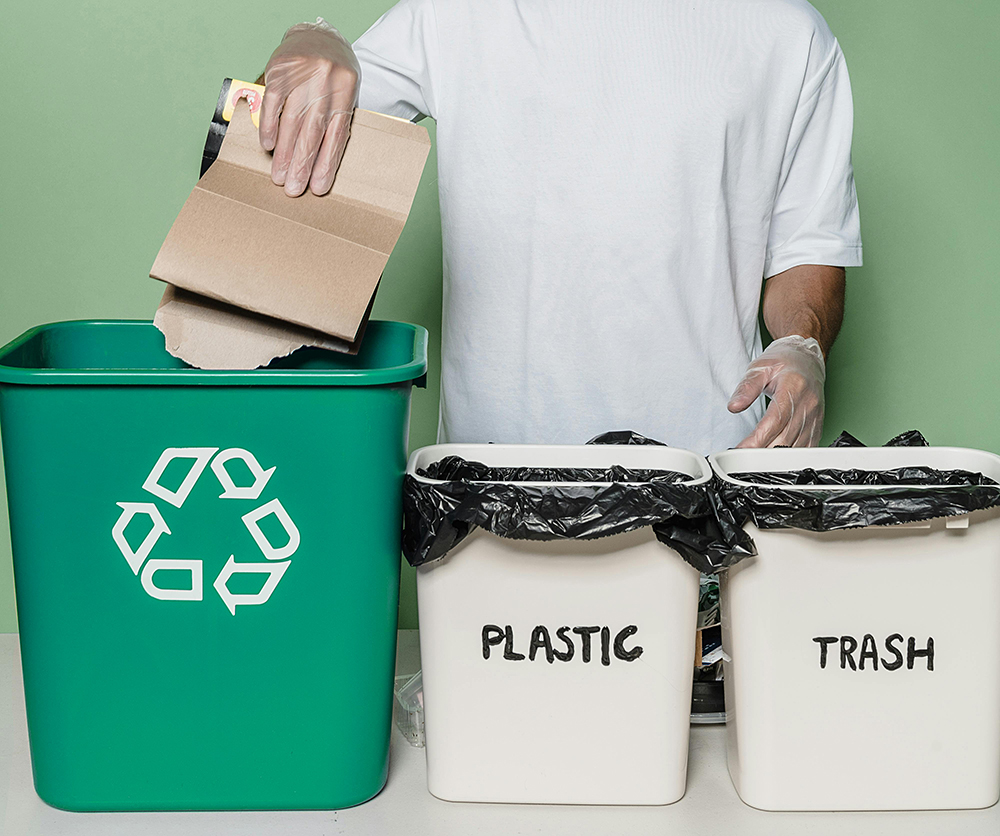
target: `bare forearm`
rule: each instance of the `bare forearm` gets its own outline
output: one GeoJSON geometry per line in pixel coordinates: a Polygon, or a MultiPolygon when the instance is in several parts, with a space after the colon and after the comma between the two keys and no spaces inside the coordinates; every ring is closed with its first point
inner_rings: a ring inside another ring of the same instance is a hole
{"type": "Polygon", "coordinates": [[[772,337],[778,338],[795,334],[816,339],[826,356],[832,346],[842,324],[846,284],[844,268],[819,265],[801,265],[774,276],[766,281],[763,296],[763,315],[765,324],[772,337]]]}

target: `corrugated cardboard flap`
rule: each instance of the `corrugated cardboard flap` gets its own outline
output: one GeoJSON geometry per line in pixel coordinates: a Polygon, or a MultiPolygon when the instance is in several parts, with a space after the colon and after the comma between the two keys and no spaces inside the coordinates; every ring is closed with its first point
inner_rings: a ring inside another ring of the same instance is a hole
{"type": "Polygon", "coordinates": [[[271,155],[261,148],[245,101],[237,103],[217,160],[192,191],[162,246],[149,275],[155,278],[211,299],[354,343],[365,320],[383,269],[408,216],[431,143],[425,128],[391,117],[360,110],[354,112],[350,137],[331,192],[319,198],[310,192],[292,199],[270,181],[271,155]]]}

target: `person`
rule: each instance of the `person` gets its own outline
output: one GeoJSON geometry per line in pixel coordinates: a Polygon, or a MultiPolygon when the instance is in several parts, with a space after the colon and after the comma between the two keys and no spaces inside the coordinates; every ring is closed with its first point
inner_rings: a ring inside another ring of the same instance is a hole
{"type": "Polygon", "coordinates": [[[818,444],[823,425],[825,361],[842,322],[846,267],[861,265],[860,225],[851,159],[853,104],[844,53],[822,17],[806,0],[492,0],[401,0],[352,45],[322,20],[290,27],[266,66],[259,141],[273,153],[272,178],[289,196],[330,191],[356,106],[412,120],[435,119],[442,229],[444,293],[440,441],[577,444],[610,429],[626,429],[705,454],[733,446],[805,446],[818,444]],[[763,352],[758,313],[774,340],[763,352]]]}

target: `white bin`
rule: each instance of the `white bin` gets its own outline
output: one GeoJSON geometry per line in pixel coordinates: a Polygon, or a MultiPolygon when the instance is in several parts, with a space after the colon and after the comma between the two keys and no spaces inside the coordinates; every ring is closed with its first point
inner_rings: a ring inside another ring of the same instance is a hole
{"type": "MultiPolygon", "coordinates": [[[[747,525],[759,552],[723,574],[720,592],[725,671],[729,771],[742,800],[765,811],[978,809],[994,804],[1000,795],[1000,508],[924,523],[817,533],[791,529],[763,530],[747,525]]],[[[1000,458],[987,452],[954,448],[843,448],[835,449],[732,450],[709,457],[718,476],[737,484],[728,474],[827,468],[885,470],[911,465],[976,471],[1000,482],[1000,458]]],[[[795,491],[831,490],[802,486],[795,491]]]]}
{"type": "MultiPolygon", "coordinates": [[[[593,540],[533,541],[502,539],[479,528],[444,558],[417,568],[428,787],[433,796],[453,801],[571,804],[669,804],[684,796],[700,574],[646,529],[593,540]],[[531,656],[530,642],[537,627],[545,627],[556,650],[569,654],[562,635],[574,643],[572,659],[547,661],[544,647],[531,656]],[[571,628],[591,628],[589,662],[583,657],[584,634],[571,628]]],[[[705,459],[688,451],[652,446],[437,445],[414,452],[408,464],[408,474],[452,454],[492,466],[605,467],[618,464],[628,468],[663,469],[688,474],[692,484],[705,484],[712,475],[705,459]]]]}

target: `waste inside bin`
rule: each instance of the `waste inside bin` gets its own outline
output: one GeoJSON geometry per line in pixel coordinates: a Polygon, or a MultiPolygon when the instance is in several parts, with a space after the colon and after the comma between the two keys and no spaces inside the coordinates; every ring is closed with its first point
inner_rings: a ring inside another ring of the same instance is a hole
{"type": "Polygon", "coordinates": [[[682,797],[685,783],[700,573],[659,541],[650,526],[655,520],[690,519],[707,512],[706,488],[712,476],[704,458],[689,451],[654,446],[447,445],[424,448],[411,455],[406,479],[404,552],[417,568],[428,787],[439,798],[457,801],[602,804],[668,804],[682,797]]]}
{"type": "Polygon", "coordinates": [[[422,327],[373,321],[357,357],[307,349],[257,371],[205,371],[188,368],[164,351],[163,338],[148,322],[69,322],[35,328],[0,350],[0,407],[30,744],[37,792],[53,806],[74,810],[275,809],[334,808],[363,802],[385,783],[391,722],[400,544],[399,525],[411,387],[426,371],[426,333],[422,327]]]}
{"type": "Polygon", "coordinates": [[[990,453],[961,448],[844,446],[836,449],[732,450],[710,456],[724,503],[752,537],[758,553],[723,572],[721,591],[729,770],[742,800],[754,807],[769,810],[901,810],[979,808],[993,805],[1000,794],[1000,514],[1000,458],[990,453]]]}

